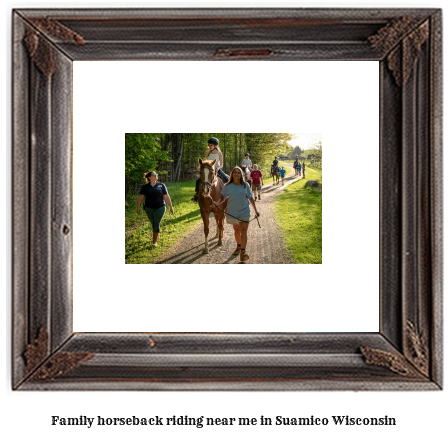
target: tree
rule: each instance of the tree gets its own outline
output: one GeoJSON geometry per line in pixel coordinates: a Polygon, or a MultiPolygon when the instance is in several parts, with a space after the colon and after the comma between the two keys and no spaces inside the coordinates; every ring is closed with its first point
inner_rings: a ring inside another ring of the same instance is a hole
{"type": "Polygon", "coordinates": [[[149,134],[125,133],[125,179],[126,193],[133,189],[134,185],[144,182],[143,174],[152,170],[157,170],[160,164],[169,161],[168,151],[161,151],[161,139],[164,134],[149,134]]]}

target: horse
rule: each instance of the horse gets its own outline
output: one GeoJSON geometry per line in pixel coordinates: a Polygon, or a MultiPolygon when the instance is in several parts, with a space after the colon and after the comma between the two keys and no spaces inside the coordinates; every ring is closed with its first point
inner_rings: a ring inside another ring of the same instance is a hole
{"type": "Polygon", "coordinates": [[[271,175],[273,178],[273,184],[279,184],[280,179],[281,175],[280,171],[278,166],[271,166],[271,175]]]}
{"type": "Polygon", "coordinates": [[[249,168],[245,166],[241,166],[241,168],[243,172],[244,181],[248,184],[251,189],[252,187],[250,175],[250,171],[249,168]]]}
{"type": "Polygon", "coordinates": [[[204,226],[205,244],[203,254],[209,253],[208,237],[209,231],[209,220],[210,212],[213,212],[217,225],[217,232],[215,237],[218,237],[218,246],[222,246],[222,242],[224,226],[225,213],[227,205],[226,201],[220,206],[221,210],[215,207],[214,203],[218,203],[223,197],[221,193],[222,192],[223,184],[222,180],[216,176],[214,167],[216,159],[212,161],[199,158],[201,183],[199,187],[198,200],[200,211],[204,226]]]}
{"type": "Polygon", "coordinates": [[[298,161],[294,161],[293,167],[295,171],[295,175],[297,176],[299,171],[298,168],[298,161]]]}

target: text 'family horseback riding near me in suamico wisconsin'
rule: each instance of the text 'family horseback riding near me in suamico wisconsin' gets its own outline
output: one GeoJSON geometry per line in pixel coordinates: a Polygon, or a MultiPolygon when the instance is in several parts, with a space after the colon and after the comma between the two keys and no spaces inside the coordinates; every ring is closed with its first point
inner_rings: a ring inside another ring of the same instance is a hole
{"type": "Polygon", "coordinates": [[[269,417],[261,415],[260,417],[241,417],[237,418],[231,417],[207,417],[203,416],[193,417],[185,415],[181,416],[161,417],[163,416],[141,417],[136,416],[128,417],[101,417],[103,416],[90,417],[82,415],[78,417],[69,417],[51,416],[51,425],[56,426],[85,426],[89,428],[94,426],[193,426],[198,428],[214,426],[396,426],[397,422],[395,418],[386,415],[382,417],[353,417],[346,415],[339,415],[328,417],[318,417],[312,415],[308,417],[289,417],[279,416],[269,417]]]}

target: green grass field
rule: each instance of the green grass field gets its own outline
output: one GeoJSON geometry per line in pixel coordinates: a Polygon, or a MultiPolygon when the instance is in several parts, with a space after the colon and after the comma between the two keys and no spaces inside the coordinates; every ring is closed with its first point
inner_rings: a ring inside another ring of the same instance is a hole
{"type": "Polygon", "coordinates": [[[144,210],[142,204],[141,215],[137,215],[136,211],[136,207],[138,195],[134,195],[127,200],[125,211],[125,264],[144,264],[153,263],[162,253],[166,251],[181,238],[185,235],[197,224],[202,221],[198,204],[190,201],[194,193],[195,180],[176,183],[167,183],[166,185],[173,204],[174,211],[174,215],[170,216],[168,205],[167,210],[161,224],[161,232],[158,247],[152,247],[152,228],[144,210]]]}
{"type": "Polygon", "coordinates": [[[282,231],[282,235],[286,243],[286,249],[297,264],[322,264],[322,258],[322,171],[318,169],[306,168],[306,179],[300,179],[285,188],[285,193],[278,196],[275,202],[275,210],[276,218],[282,231]],[[319,182],[320,188],[305,187],[306,180],[315,180],[319,182]]]}

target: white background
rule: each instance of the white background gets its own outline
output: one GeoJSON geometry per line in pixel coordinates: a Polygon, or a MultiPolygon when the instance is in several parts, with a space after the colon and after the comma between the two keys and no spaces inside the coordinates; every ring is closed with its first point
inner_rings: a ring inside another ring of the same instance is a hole
{"type": "MultiPolygon", "coordinates": [[[[419,393],[385,392],[285,393],[218,393],[214,392],[182,393],[95,392],[91,393],[61,392],[39,393],[14,392],[10,391],[10,354],[11,320],[10,276],[11,232],[10,208],[11,202],[10,167],[11,155],[10,148],[6,146],[4,156],[6,182],[5,187],[6,209],[5,226],[5,261],[2,265],[6,286],[4,316],[4,339],[1,364],[3,373],[1,431],[3,436],[23,436],[27,435],[53,437],[106,436],[110,437],[183,436],[228,436],[230,432],[234,436],[288,436],[325,437],[329,435],[340,437],[396,437],[447,436],[446,409],[448,398],[445,391],[419,393]],[[110,417],[119,416],[169,416],[174,414],[194,416],[251,417],[284,415],[289,417],[345,415],[366,417],[387,415],[397,419],[398,426],[378,429],[374,427],[314,428],[264,428],[256,427],[249,429],[236,428],[198,429],[193,428],[169,429],[109,428],[105,431],[97,428],[89,429],[82,427],[63,428],[50,426],[50,415],[73,417],[81,415],[110,417]]],[[[6,114],[2,124],[6,137],[6,144],[10,146],[10,8],[15,7],[33,7],[75,6],[82,7],[105,6],[138,6],[138,4],[88,3],[57,3],[5,2],[5,37],[6,50],[5,75],[6,94],[4,99],[6,114]]],[[[392,7],[429,6],[442,7],[442,2],[404,2],[370,3],[295,3],[281,4],[287,7],[346,6],[392,7]]],[[[280,6],[275,4],[245,3],[241,6],[280,6]]]]}
{"type": "Polygon", "coordinates": [[[379,125],[379,99],[378,62],[177,62],[74,62],[74,149],[73,180],[74,208],[73,213],[74,259],[74,331],[277,332],[377,332],[379,328],[378,312],[379,262],[379,125]],[[124,222],[124,136],[128,132],[322,132],[325,158],[323,216],[323,265],[225,265],[205,267],[200,265],[124,265],[124,222]],[[203,277],[205,268],[213,284],[205,287],[198,279],[203,277]],[[101,189],[92,197],[92,187],[101,189]],[[346,151],[356,151],[352,159],[346,151]]]}

